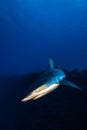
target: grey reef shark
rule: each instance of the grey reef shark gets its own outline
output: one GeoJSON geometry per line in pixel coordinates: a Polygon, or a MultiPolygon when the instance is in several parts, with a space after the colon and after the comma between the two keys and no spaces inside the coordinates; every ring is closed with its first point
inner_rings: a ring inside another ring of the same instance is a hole
{"type": "Polygon", "coordinates": [[[50,59],[49,57],[49,67],[50,67],[48,71],[45,72],[40,76],[39,77],[31,86],[27,91],[27,93],[25,97],[20,101],[25,102],[26,102],[30,100],[35,100],[40,98],[44,96],[58,88],[59,86],[64,85],[72,87],[76,89],[80,90],[82,89],[78,87],[78,86],[71,82],[66,79],[66,76],[63,70],[59,69],[56,64],[51,57],[50,59]]]}

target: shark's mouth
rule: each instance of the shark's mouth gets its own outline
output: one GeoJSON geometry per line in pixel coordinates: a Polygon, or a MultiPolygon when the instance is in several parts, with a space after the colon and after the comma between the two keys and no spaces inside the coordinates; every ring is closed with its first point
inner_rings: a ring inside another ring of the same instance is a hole
{"type": "Polygon", "coordinates": [[[34,90],[30,93],[28,94],[30,95],[28,95],[20,101],[25,102],[31,100],[35,100],[40,98],[46,95],[56,89],[59,85],[57,84],[53,84],[49,86],[47,85],[43,85],[34,90]]]}

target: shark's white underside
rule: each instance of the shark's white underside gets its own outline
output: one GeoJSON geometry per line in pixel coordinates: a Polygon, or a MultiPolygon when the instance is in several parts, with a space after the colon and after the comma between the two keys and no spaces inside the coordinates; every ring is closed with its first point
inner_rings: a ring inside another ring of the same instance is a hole
{"type": "Polygon", "coordinates": [[[60,84],[53,84],[49,86],[48,87],[45,83],[45,85],[43,85],[34,90],[28,95],[23,99],[22,98],[22,102],[24,102],[28,101],[32,99],[35,100],[43,96],[44,96],[49,93],[56,89],[59,85],[60,84]]]}

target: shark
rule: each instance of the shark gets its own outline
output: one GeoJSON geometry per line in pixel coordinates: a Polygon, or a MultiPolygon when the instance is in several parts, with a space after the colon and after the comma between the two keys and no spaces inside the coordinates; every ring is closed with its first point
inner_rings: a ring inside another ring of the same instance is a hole
{"type": "Polygon", "coordinates": [[[50,57],[49,60],[49,70],[40,75],[39,78],[38,77],[35,81],[27,91],[27,93],[25,97],[20,101],[25,102],[32,100],[35,100],[40,98],[48,94],[56,89],[60,86],[62,85],[69,86],[76,89],[80,90],[82,89],[70,81],[67,80],[65,73],[62,69],[59,69],[55,61],[50,57]]]}

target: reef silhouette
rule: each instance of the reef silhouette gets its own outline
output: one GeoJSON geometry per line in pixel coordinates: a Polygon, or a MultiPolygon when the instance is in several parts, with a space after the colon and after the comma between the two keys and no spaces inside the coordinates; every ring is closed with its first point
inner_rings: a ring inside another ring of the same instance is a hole
{"type": "Polygon", "coordinates": [[[84,92],[76,91],[78,90],[68,87],[69,86],[65,87],[64,86],[60,87],[53,92],[40,99],[33,101],[32,101],[25,103],[21,103],[21,99],[23,95],[26,90],[34,81],[39,76],[44,72],[42,72],[34,73],[20,76],[4,77],[0,76],[0,113],[1,111],[0,118],[0,130],[48,130],[80,130],[84,129],[83,130],[87,129],[87,81],[87,70],[85,69],[81,71],[77,69],[74,70],[70,72],[66,70],[63,71],[66,73],[68,79],[76,84],[84,90],[84,92]]]}

